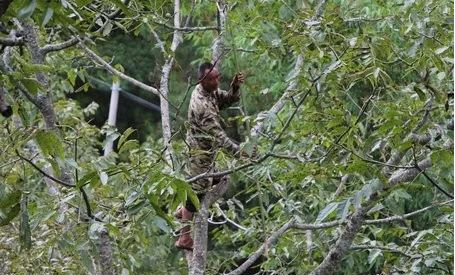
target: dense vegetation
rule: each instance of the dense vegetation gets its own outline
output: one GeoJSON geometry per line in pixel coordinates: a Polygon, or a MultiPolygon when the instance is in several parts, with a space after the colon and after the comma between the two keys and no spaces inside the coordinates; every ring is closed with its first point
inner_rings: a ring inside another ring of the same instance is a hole
{"type": "Polygon", "coordinates": [[[0,274],[399,274],[453,274],[453,214],[453,88],[453,2],[445,0],[356,0],[313,1],[309,0],[259,1],[164,1],[11,0],[0,3],[1,28],[0,41],[0,112],[6,104],[12,107],[13,116],[0,118],[0,274]],[[214,58],[221,67],[224,88],[228,87],[232,75],[241,70],[247,74],[241,102],[223,113],[225,130],[249,152],[257,145],[258,158],[235,158],[222,151],[217,153],[217,167],[231,176],[227,192],[211,206],[207,217],[201,212],[208,229],[207,260],[173,248],[175,238],[171,233],[180,226],[172,218],[173,211],[188,198],[196,200],[185,174],[185,121],[189,94],[194,86],[198,64],[214,58]],[[109,96],[94,78],[110,83],[119,80],[123,89],[161,107],[160,112],[147,109],[121,97],[117,128],[103,124],[107,118],[109,96]],[[103,149],[108,139],[115,140],[115,151],[104,157],[103,149]]]}

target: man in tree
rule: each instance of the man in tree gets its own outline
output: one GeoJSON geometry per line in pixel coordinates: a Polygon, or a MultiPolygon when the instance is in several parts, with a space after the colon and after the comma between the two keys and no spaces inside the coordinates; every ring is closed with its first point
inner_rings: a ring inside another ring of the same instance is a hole
{"type": "MultiPolygon", "coordinates": [[[[212,63],[204,63],[200,65],[198,73],[199,83],[195,88],[192,93],[188,111],[188,119],[189,125],[186,140],[189,150],[187,169],[190,177],[192,177],[206,172],[211,173],[215,171],[214,166],[215,154],[218,149],[224,149],[236,156],[241,155],[239,145],[230,139],[220,125],[219,116],[219,111],[240,99],[240,86],[244,81],[244,76],[240,73],[235,75],[231,83],[230,90],[226,91],[219,89],[221,75],[212,63]]],[[[192,183],[192,188],[201,200],[210,187],[220,182],[221,178],[203,178],[192,183]]],[[[191,250],[193,245],[193,241],[190,234],[190,226],[188,225],[181,229],[179,238],[174,245],[179,248],[191,250]]],[[[191,221],[196,208],[189,200],[185,206],[180,208],[175,216],[184,222],[191,221]]]]}

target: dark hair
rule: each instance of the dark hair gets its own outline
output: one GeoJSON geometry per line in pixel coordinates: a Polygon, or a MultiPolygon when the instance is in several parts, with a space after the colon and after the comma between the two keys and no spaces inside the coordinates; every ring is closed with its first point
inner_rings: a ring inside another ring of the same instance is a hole
{"type": "Polygon", "coordinates": [[[199,67],[198,72],[198,79],[200,80],[204,77],[205,73],[206,70],[210,70],[214,66],[213,64],[209,62],[204,62],[206,63],[202,63],[199,67]]]}

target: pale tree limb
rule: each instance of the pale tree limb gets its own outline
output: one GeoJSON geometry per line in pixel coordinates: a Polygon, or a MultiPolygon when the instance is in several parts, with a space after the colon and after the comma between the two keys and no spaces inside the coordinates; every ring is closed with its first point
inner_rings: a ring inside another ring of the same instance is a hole
{"type": "MultiPolygon", "coordinates": [[[[161,119],[164,145],[166,149],[165,152],[165,158],[169,165],[174,169],[174,156],[171,141],[171,130],[169,110],[169,104],[168,100],[169,90],[169,78],[172,67],[174,63],[174,56],[175,52],[179,45],[183,40],[182,34],[179,30],[175,29],[173,33],[173,37],[172,42],[170,49],[171,53],[166,56],[165,62],[162,68],[162,73],[160,83],[160,99],[161,119]]],[[[180,26],[180,0],[174,0],[174,27],[179,28],[180,26]]],[[[159,40],[159,43],[163,44],[161,40],[159,40]]],[[[154,36],[159,39],[158,35],[154,36]]]]}
{"type": "MultiPolygon", "coordinates": [[[[59,138],[62,139],[61,134],[57,127],[57,119],[52,102],[49,80],[45,73],[41,72],[37,72],[35,75],[37,80],[43,88],[44,91],[39,93],[36,97],[37,106],[43,117],[46,125],[46,128],[56,133],[59,138]]],[[[31,57],[33,64],[45,64],[45,55],[54,49],[58,50],[58,48],[64,49],[65,47],[74,42],[68,43],[64,43],[54,47],[49,47],[46,51],[39,47],[38,34],[36,27],[32,23],[15,21],[15,24],[22,29],[28,50],[30,51],[31,57]]],[[[109,275],[113,274],[112,256],[110,252],[111,247],[107,230],[100,232],[100,247],[102,274],[109,275]],[[109,255],[105,257],[104,255],[109,255]]],[[[62,167],[61,172],[62,175],[60,185],[64,182],[68,183],[68,186],[73,186],[71,177],[67,167],[62,167]]],[[[60,203],[60,214],[62,215],[67,211],[67,207],[66,203],[60,203]]],[[[46,171],[41,171],[45,174],[56,174],[54,173],[46,173],[46,171]]],[[[56,180],[50,177],[45,177],[54,181],[56,180]]],[[[81,192],[86,195],[82,188],[81,192]]],[[[84,197],[86,204],[88,201],[84,197]]],[[[37,168],[35,164],[33,168],[37,168]]],[[[88,210],[90,209],[88,204],[88,210]]]]}
{"type": "MultiPolygon", "coordinates": [[[[379,224],[392,222],[402,220],[431,209],[439,205],[453,202],[453,200],[452,200],[432,205],[405,215],[397,216],[376,220],[364,220],[366,214],[373,204],[367,202],[367,205],[359,208],[346,220],[339,220],[317,224],[302,224],[290,221],[288,223],[292,222],[291,226],[287,226],[287,229],[294,228],[302,230],[312,230],[330,228],[342,225],[347,225],[335,244],[330,250],[320,265],[309,274],[314,275],[324,275],[333,274],[333,272],[350,247],[357,233],[364,224],[379,224]]],[[[413,169],[401,170],[395,177],[401,179],[390,185],[401,183],[413,180],[418,174],[414,172],[418,169],[413,169]],[[408,170],[412,170],[411,174],[408,170]],[[414,174],[414,178],[410,176],[414,174]]],[[[258,250],[251,255],[245,263],[241,265],[242,269],[250,266],[258,256],[265,252],[265,247],[263,244],[258,250]]],[[[426,160],[419,163],[419,168],[428,168],[429,166],[426,160]]],[[[369,202],[373,201],[378,196],[378,192],[375,192],[370,198],[369,202]]],[[[240,274],[242,272],[236,273],[240,267],[229,273],[229,275],[240,274]]],[[[283,233],[280,236],[286,231],[279,231],[283,233]]]]}
{"type": "Polygon", "coordinates": [[[234,270],[226,274],[227,275],[240,275],[248,269],[270,246],[274,245],[277,241],[283,234],[294,226],[295,222],[292,218],[291,220],[287,222],[283,225],[276,231],[268,237],[264,243],[260,246],[258,250],[251,254],[247,260],[234,270]]]}
{"type": "Polygon", "coordinates": [[[297,82],[298,84],[297,78],[300,74],[303,66],[304,59],[303,54],[297,56],[295,64],[293,70],[289,74],[287,81],[288,85],[285,91],[278,101],[266,112],[261,112],[256,119],[257,124],[252,128],[250,133],[252,137],[259,137],[263,131],[264,127],[265,127],[267,122],[281,111],[286,104],[297,87],[297,82]]]}
{"type": "Polygon", "coordinates": [[[218,26],[201,26],[185,27],[187,26],[181,27],[176,27],[174,24],[174,26],[158,21],[154,21],[154,23],[165,27],[172,30],[182,32],[201,32],[214,30],[218,30],[218,26]]]}
{"type": "Polygon", "coordinates": [[[190,266],[190,275],[202,275],[205,273],[205,269],[207,254],[208,226],[209,210],[210,205],[214,203],[218,199],[222,197],[227,190],[229,183],[229,178],[230,177],[226,176],[221,179],[219,183],[213,187],[213,189],[206,193],[201,203],[200,209],[198,211],[195,215],[193,230],[194,233],[193,238],[194,242],[192,260],[190,266]]]}
{"type": "Polygon", "coordinates": [[[12,37],[8,38],[0,37],[0,45],[7,46],[17,46],[25,44],[22,38],[23,37],[12,37]]]}
{"type": "MultiPolygon", "coordinates": [[[[250,135],[253,137],[258,138],[262,133],[267,122],[275,116],[281,111],[288,101],[297,87],[298,81],[298,77],[300,74],[303,67],[304,61],[304,56],[301,52],[300,54],[298,54],[295,62],[294,67],[289,74],[286,81],[288,84],[283,94],[277,102],[266,112],[262,112],[257,116],[256,120],[256,124],[251,130],[250,135]]],[[[321,0],[317,5],[315,14],[312,21],[319,20],[322,16],[325,9],[326,0],[321,0]]],[[[312,25],[308,27],[312,27],[312,25]]]]}
{"type": "Polygon", "coordinates": [[[217,70],[220,70],[221,62],[221,58],[223,54],[225,47],[225,36],[227,20],[228,8],[228,3],[224,0],[216,0],[217,10],[217,25],[218,35],[214,42],[212,46],[212,60],[217,61],[214,65],[217,70]]]}
{"type": "Polygon", "coordinates": [[[416,168],[406,169],[405,170],[401,169],[394,172],[390,177],[388,181],[389,185],[394,185],[405,182],[411,181],[421,173],[421,170],[425,170],[433,165],[430,158],[422,160],[418,163],[418,167],[421,169],[416,168]]]}
{"type": "Polygon", "coordinates": [[[357,233],[360,229],[362,225],[364,218],[370,207],[368,206],[364,206],[357,209],[348,220],[347,225],[336,242],[334,246],[330,249],[327,255],[319,266],[310,273],[310,275],[324,275],[333,274],[339,263],[349,249],[357,233]]]}
{"type": "Polygon", "coordinates": [[[147,85],[142,82],[131,77],[119,71],[112,66],[102,58],[99,56],[94,52],[87,47],[84,43],[80,43],[79,46],[86,54],[90,59],[96,63],[100,64],[102,66],[108,71],[114,75],[144,90],[152,93],[159,96],[160,94],[159,90],[154,87],[147,85]]]}

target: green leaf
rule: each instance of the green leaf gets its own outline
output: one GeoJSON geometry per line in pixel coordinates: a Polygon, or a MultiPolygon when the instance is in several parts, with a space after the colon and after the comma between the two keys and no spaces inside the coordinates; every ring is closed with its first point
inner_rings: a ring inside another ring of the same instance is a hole
{"type": "Polygon", "coordinates": [[[368,262],[370,265],[374,263],[377,257],[378,257],[382,255],[382,251],[378,249],[372,249],[370,252],[370,253],[368,257],[368,262]]]}
{"type": "Polygon", "coordinates": [[[19,10],[17,16],[20,18],[26,18],[30,17],[33,13],[37,5],[37,1],[36,0],[33,0],[29,1],[28,5],[19,10]]]}
{"type": "Polygon", "coordinates": [[[55,158],[57,157],[61,159],[64,159],[64,150],[63,145],[60,139],[54,131],[45,130],[42,130],[38,131],[35,138],[40,148],[44,155],[49,156],[51,156],[55,158]]]}
{"type": "Polygon", "coordinates": [[[158,201],[159,197],[154,195],[155,194],[150,194],[152,195],[148,195],[147,198],[149,202],[150,203],[157,214],[159,216],[164,219],[170,224],[172,224],[172,222],[168,216],[161,208],[159,205],[158,201]]]}
{"type": "Polygon", "coordinates": [[[127,139],[132,133],[136,131],[136,130],[130,127],[129,128],[125,130],[123,134],[121,136],[118,142],[117,146],[118,150],[121,150],[122,146],[127,139]]]}
{"type": "Polygon", "coordinates": [[[100,180],[103,185],[107,184],[108,180],[108,174],[105,172],[101,172],[99,175],[100,180]]]}
{"type": "Polygon", "coordinates": [[[121,9],[124,14],[125,12],[125,15],[129,16],[133,15],[132,14],[128,7],[120,0],[110,0],[110,2],[114,3],[117,7],[121,9]]]}
{"type": "Polygon", "coordinates": [[[414,90],[418,96],[420,100],[421,101],[425,101],[426,99],[424,88],[419,85],[416,85],[414,88],[414,90]]]}
{"type": "Polygon", "coordinates": [[[338,211],[337,215],[341,220],[345,220],[349,212],[349,208],[351,204],[351,198],[349,198],[340,203],[338,207],[338,211]]]}
{"type": "Polygon", "coordinates": [[[38,81],[34,78],[24,78],[20,80],[27,90],[29,92],[33,94],[37,94],[42,88],[42,87],[38,81]]]}
{"type": "Polygon", "coordinates": [[[76,183],[76,187],[78,187],[79,188],[84,186],[91,182],[94,177],[98,178],[98,172],[96,171],[92,171],[87,173],[76,183]]]}
{"type": "Polygon", "coordinates": [[[71,84],[72,85],[74,86],[76,81],[77,75],[77,71],[75,70],[69,70],[67,73],[68,79],[71,84]]]}
{"type": "Polygon", "coordinates": [[[139,144],[137,140],[129,140],[125,142],[119,151],[119,154],[123,153],[123,152],[132,150],[133,149],[139,148],[139,144]]]}
{"type": "Polygon", "coordinates": [[[445,47],[441,47],[435,50],[435,54],[439,55],[440,54],[447,50],[449,47],[447,46],[443,46],[445,47]]]}
{"type": "Polygon", "coordinates": [[[0,226],[4,226],[9,224],[11,220],[13,220],[20,212],[20,204],[18,203],[11,208],[9,209],[0,209],[0,226]]]}
{"type": "Polygon", "coordinates": [[[453,166],[454,158],[454,154],[446,150],[439,150],[437,151],[433,151],[431,154],[431,159],[434,165],[448,165],[452,164],[453,166]]]}
{"type": "Polygon", "coordinates": [[[46,10],[46,12],[43,18],[42,24],[41,25],[42,27],[46,26],[46,25],[50,20],[51,19],[54,12],[54,10],[50,7],[49,6],[46,10]]]}
{"type": "Polygon", "coordinates": [[[319,223],[323,221],[326,218],[334,211],[336,210],[339,204],[338,202],[333,202],[329,204],[321,211],[320,212],[317,217],[315,223],[319,223]]]}
{"type": "Polygon", "coordinates": [[[3,184],[1,185],[0,186],[0,209],[4,208],[8,208],[18,203],[19,203],[21,196],[22,193],[19,190],[11,191],[6,190],[5,186],[3,184]]]}

